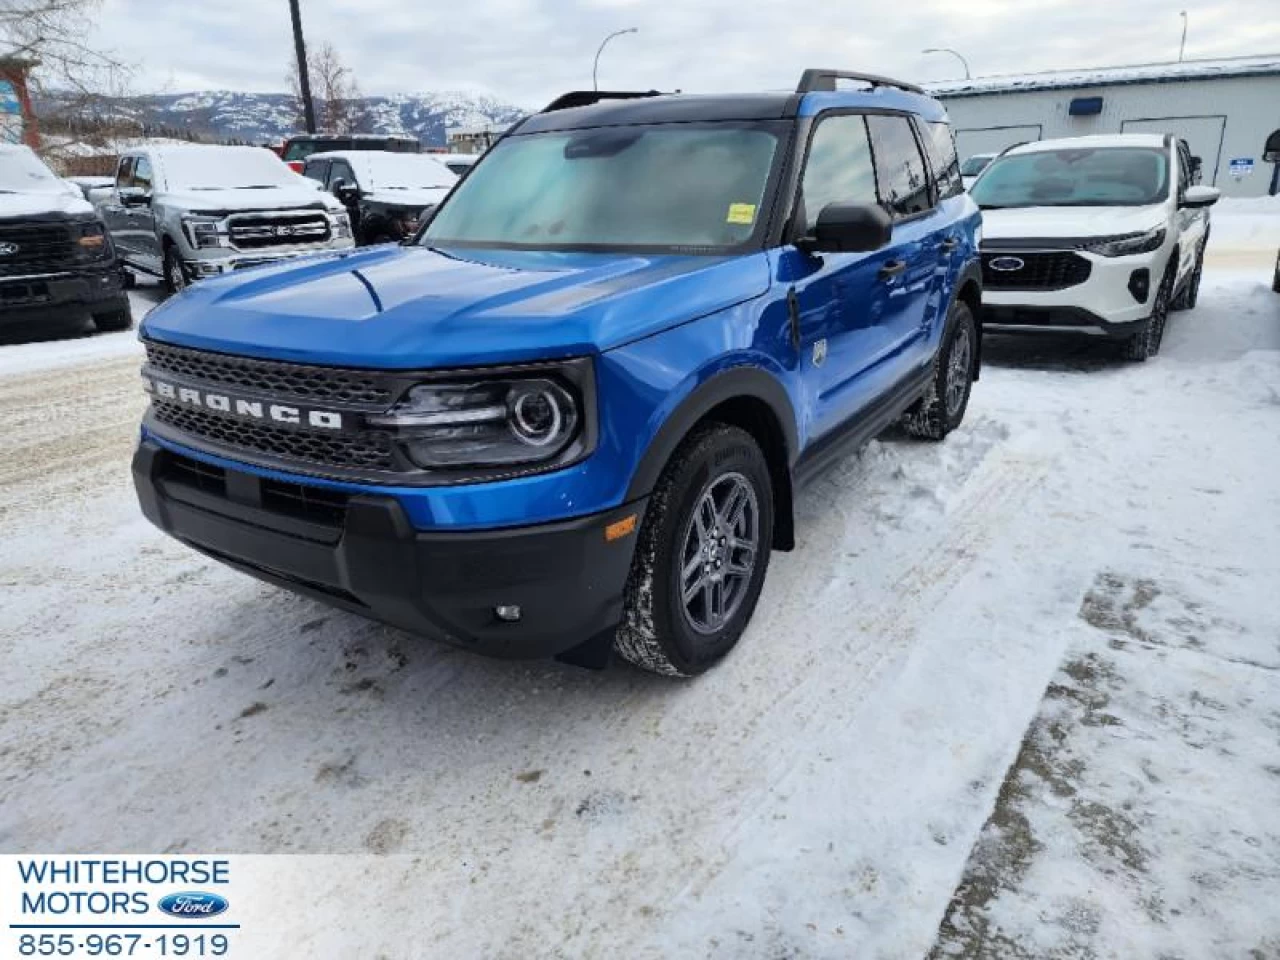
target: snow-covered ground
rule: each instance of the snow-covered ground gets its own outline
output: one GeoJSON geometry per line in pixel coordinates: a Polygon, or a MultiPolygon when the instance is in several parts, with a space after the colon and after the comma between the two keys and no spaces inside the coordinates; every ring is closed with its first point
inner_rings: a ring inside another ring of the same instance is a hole
{"type": "Polygon", "coordinates": [[[705,678],[678,684],[617,666],[604,673],[484,660],[330,610],[235,574],[162,537],[137,515],[126,466],[142,403],[134,351],[122,337],[0,348],[0,851],[197,851],[353,854],[341,912],[355,948],[309,956],[492,957],[1269,957],[1280,956],[1280,507],[1280,307],[1259,233],[1220,217],[1198,309],[1173,316],[1161,356],[1144,365],[1123,364],[1108,345],[1063,338],[992,340],[965,426],[939,447],[888,436],[837,466],[802,496],[796,553],[776,555],[756,618],[735,655],[705,678]]]}

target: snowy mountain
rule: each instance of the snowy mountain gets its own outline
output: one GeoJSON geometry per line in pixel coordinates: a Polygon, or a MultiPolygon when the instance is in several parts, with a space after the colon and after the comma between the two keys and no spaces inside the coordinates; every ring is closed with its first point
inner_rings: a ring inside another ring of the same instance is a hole
{"type": "MultiPolygon", "coordinates": [[[[275,141],[300,130],[296,99],[286,93],[244,93],[229,91],[198,92],[114,99],[101,106],[101,115],[149,131],[190,131],[201,138],[253,142],[275,141]]],[[[528,111],[486,96],[447,91],[361,98],[353,103],[355,114],[365,116],[361,131],[415,136],[426,145],[444,146],[448,127],[512,123],[528,111]]]]}

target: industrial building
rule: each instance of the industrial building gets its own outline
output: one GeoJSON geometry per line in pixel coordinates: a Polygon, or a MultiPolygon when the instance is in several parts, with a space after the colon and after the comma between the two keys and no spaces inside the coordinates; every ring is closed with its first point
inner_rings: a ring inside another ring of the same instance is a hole
{"type": "Polygon", "coordinates": [[[1018,142],[1118,132],[1169,132],[1188,141],[1193,155],[1201,159],[1202,183],[1220,188],[1226,196],[1251,197],[1280,193],[1280,163],[1266,159],[1268,140],[1280,142],[1280,54],[1272,55],[978,78],[927,85],[930,93],[945,102],[956,132],[960,156],[999,151],[1018,142]]]}

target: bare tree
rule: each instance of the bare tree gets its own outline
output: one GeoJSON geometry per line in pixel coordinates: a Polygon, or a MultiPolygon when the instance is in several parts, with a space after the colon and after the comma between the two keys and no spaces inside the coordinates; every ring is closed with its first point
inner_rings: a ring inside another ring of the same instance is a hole
{"type": "Polygon", "coordinates": [[[128,71],[125,64],[109,52],[92,47],[86,41],[92,16],[101,5],[101,0],[0,0],[0,56],[39,61],[39,66],[32,79],[46,87],[94,96],[115,92],[126,82],[128,71]]]}
{"type": "MultiPolygon", "coordinates": [[[[370,123],[360,105],[361,95],[353,71],[346,65],[335,47],[327,42],[307,52],[310,87],[315,101],[317,127],[322,133],[349,134],[370,123]]],[[[291,60],[288,74],[291,90],[297,102],[298,123],[301,127],[303,111],[298,73],[296,61],[291,60]]]]}

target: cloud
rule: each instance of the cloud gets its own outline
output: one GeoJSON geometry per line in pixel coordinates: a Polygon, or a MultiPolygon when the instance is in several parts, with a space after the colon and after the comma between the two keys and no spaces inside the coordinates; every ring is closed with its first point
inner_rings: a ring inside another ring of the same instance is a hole
{"type": "MultiPolygon", "coordinates": [[[[642,0],[472,0],[448,5],[435,0],[301,0],[308,42],[332,41],[353,68],[366,94],[467,88],[533,107],[568,89],[590,88],[592,61],[601,38],[616,29],[637,26],[639,33],[613,39],[600,61],[602,87],[702,91],[777,89],[792,86],[805,66],[841,67],[891,74],[918,81],[949,79],[960,75],[960,63],[946,55],[921,55],[923,47],[954,47],[966,55],[975,76],[1176,59],[1181,29],[1177,8],[1155,0],[917,0],[905,8],[867,0],[804,4],[789,0],[683,0],[677,3],[642,0]]],[[[139,92],[224,88],[248,91],[283,91],[293,41],[285,0],[221,0],[211,3],[105,0],[94,39],[138,65],[139,92]]],[[[1204,0],[1189,5],[1188,57],[1266,53],[1280,48],[1280,18],[1274,17],[1274,0],[1204,0]]]]}

